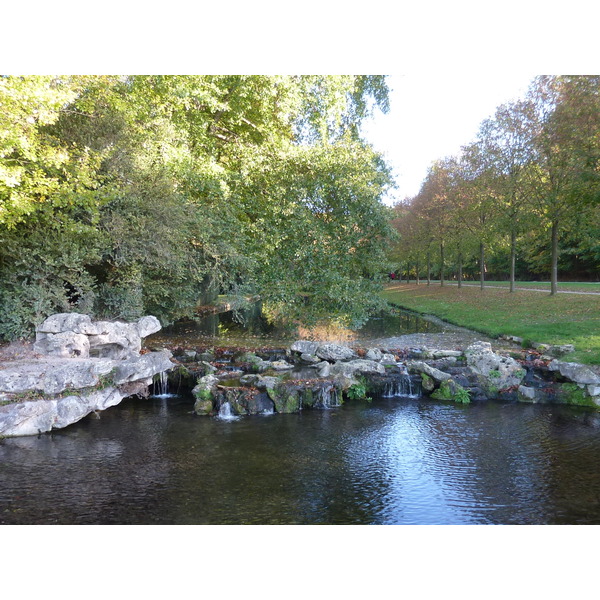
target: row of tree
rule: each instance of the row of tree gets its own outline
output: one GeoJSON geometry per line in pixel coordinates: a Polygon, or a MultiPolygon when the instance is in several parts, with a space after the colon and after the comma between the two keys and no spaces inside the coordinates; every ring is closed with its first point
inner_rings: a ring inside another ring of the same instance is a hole
{"type": "Polygon", "coordinates": [[[433,270],[442,283],[451,276],[461,282],[465,276],[479,276],[483,287],[486,272],[497,278],[510,280],[510,291],[514,290],[515,278],[550,276],[552,294],[556,293],[560,269],[566,277],[598,280],[600,273],[600,76],[541,76],[534,79],[525,98],[500,106],[493,117],[482,122],[476,140],[463,148],[459,156],[445,158],[433,164],[417,196],[395,205],[395,225],[401,235],[393,256],[401,272],[418,277],[426,272],[429,279],[433,270]]]}
{"type": "Polygon", "coordinates": [[[393,227],[381,199],[392,182],[384,159],[361,139],[360,124],[375,109],[388,110],[388,90],[384,76],[0,76],[0,338],[10,339],[31,335],[34,326],[50,313],[75,310],[106,318],[132,318],[153,313],[165,323],[194,315],[198,305],[222,292],[241,299],[258,293],[272,313],[291,319],[315,320],[334,314],[359,323],[378,305],[377,286],[393,227]]]}

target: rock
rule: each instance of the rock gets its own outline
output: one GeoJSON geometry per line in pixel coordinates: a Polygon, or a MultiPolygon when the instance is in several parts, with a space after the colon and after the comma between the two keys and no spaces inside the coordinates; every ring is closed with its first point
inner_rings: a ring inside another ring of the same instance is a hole
{"type": "Polygon", "coordinates": [[[518,386],[518,397],[519,401],[524,402],[537,403],[539,399],[538,389],[522,385],[518,386]]]}
{"type": "Polygon", "coordinates": [[[306,353],[302,353],[300,357],[300,358],[304,363],[311,364],[317,364],[322,361],[316,356],[312,354],[306,353]]]}
{"type": "Polygon", "coordinates": [[[139,354],[141,347],[141,339],[161,329],[160,322],[153,316],[146,316],[133,323],[100,321],[92,322],[91,318],[87,315],[75,313],[58,313],[49,317],[36,328],[36,341],[33,349],[40,354],[62,357],[93,357],[117,359],[127,358],[139,354]]]}
{"type": "Polygon", "coordinates": [[[600,385],[588,385],[587,388],[588,394],[593,397],[600,396],[600,385]]]}
{"type": "Polygon", "coordinates": [[[196,399],[194,406],[194,412],[199,415],[208,415],[212,413],[214,409],[213,402],[217,384],[219,383],[219,378],[211,374],[200,378],[197,385],[192,389],[192,393],[196,399]]]}
{"type": "Polygon", "coordinates": [[[265,376],[258,376],[258,379],[254,383],[255,387],[260,390],[266,390],[270,388],[274,388],[281,380],[277,377],[265,376]]]}
{"type": "Polygon", "coordinates": [[[371,360],[358,359],[346,362],[338,362],[331,366],[329,371],[330,375],[337,375],[342,374],[348,376],[353,377],[355,373],[368,374],[370,373],[385,374],[386,371],[384,365],[371,360]]]}
{"type": "Polygon", "coordinates": [[[429,392],[433,392],[435,388],[435,382],[430,376],[425,373],[421,372],[421,386],[424,391],[429,392]]]}
{"type": "Polygon", "coordinates": [[[367,360],[378,361],[383,357],[383,354],[381,350],[377,348],[370,348],[368,349],[367,349],[365,357],[367,360]]]}
{"type": "Polygon", "coordinates": [[[283,360],[278,360],[280,361],[275,361],[268,363],[270,367],[271,368],[277,371],[279,371],[293,369],[293,365],[290,364],[283,360]]]}
{"type": "Polygon", "coordinates": [[[410,372],[423,373],[425,374],[437,383],[440,383],[447,380],[451,379],[451,375],[443,372],[433,367],[422,361],[410,361],[405,365],[410,372]]]}
{"type": "Polygon", "coordinates": [[[316,365],[317,371],[318,376],[324,378],[329,377],[331,373],[331,370],[332,366],[329,362],[325,361],[324,361],[316,365]]]}
{"type": "Polygon", "coordinates": [[[304,340],[300,340],[293,343],[290,348],[291,351],[301,354],[306,354],[315,355],[317,350],[319,346],[319,343],[304,340]]]}
{"type": "Polygon", "coordinates": [[[397,363],[396,357],[392,354],[386,353],[387,354],[383,354],[379,362],[380,362],[381,365],[396,365],[397,363]]]}
{"type": "Polygon", "coordinates": [[[71,358],[76,357],[85,358],[89,358],[90,345],[88,336],[84,334],[71,332],[60,332],[58,333],[38,333],[36,336],[36,341],[34,345],[34,352],[50,356],[54,356],[64,358],[71,358]]]}
{"type": "Polygon", "coordinates": [[[429,353],[433,359],[448,358],[457,358],[463,355],[463,351],[443,350],[430,350],[429,353]]]}
{"type": "Polygon", "coordinates": [[[87,335],[94,335],[98,333],[98,329],[96,325],[92,323],[91,316],[77,313],[59,313],[50,316],[43,321],[36,329],[36,333],[54,334],[66,332],[70,332],[87,335]]]}
{"type": "Polygon", "coordinates": [[[154,333],[158,332],[161,328],[160,322],[156,317],[149,315],[141,318],[137,321],[137,325],[138,335],[142,338],[146,337],[154,333]]]}
{"type": "Polygon", "coordinates": [[[595,385],[600,384],[600,376],[589,367],[581,364],[561,361],[557,360],[553,360],[548,366],[549,370],[553,371],[557,371],[564,377],[578,384],[590,384],[595,385]]]}
{"type": "Polygon", "coordinates": [[[114,322],[92,322],[89,316],[76,313],[59,313],[49,317],[36,328],[35,352],[44,356],[36,359],[24,359],[3,364],[0,369],[0,395],[5,403],[0,414],[0,435],[10,436],[36,434],[69,425],[91,413],[119,403],[125,396],[146,394],[154,375],[170,370],[173,365],[168,351],[140,354],[141,337],[160,329],[160,324],[154,316],[143,317],[135,323],[114,322]]]}
{"type": "Polygon", "coordinates": [[[519,386],[525,375],[525,371],[519,363],[512,358],[496,354],[492,351],[490,342],[483,342],[479,341],[471,345],[466,349],[465,354],[467,360],[467,364],[474,373],[485,379],[485,384],[491,389],[499,390],[514,386],[519,386]]]}
{"type": "Polygon", "coordinates": [[[29,401],[0,406],[0,436],[10,437],[15,436],[37,435],[44,432],[65,427],[80,420],[92,412],[105,409],[119,403],[126,394],[114,387],[108,387],[101,390],[96,390],[86,395],[79,395],[75,394],[60,398],[29,401]]]}
{"type": "Polygon", "coordinates": [[[168,351],[164,351],[145,354],[131,358],[124,361],[120,361],[116,364],[114,378],[115,383],[120,384],[129,382],[145,378],[151,378],[153,375],[170,370],[174,366],[170,359],[172,354],[168,351]]]}
{"type": "Polygon", "coordinates": [[[95,386],[99,384],[100,377],[109,373],[115,368],[116,362],[103,359],[65,359],[53,358],[40,361],[33,360],[10,363],[8,367],[0,370],[0,392],[15,394],[22,394],[26,393],[51,396],[61,393],[67,389],[81,389],[95,386]]]}
{"type": "Polygon", "coordinates": [[[358,356],[351,348],[334,344],[323,344],[319,345],[315,353],[318,358],[332,362],[347,360],[358,358],[358,356]]]}

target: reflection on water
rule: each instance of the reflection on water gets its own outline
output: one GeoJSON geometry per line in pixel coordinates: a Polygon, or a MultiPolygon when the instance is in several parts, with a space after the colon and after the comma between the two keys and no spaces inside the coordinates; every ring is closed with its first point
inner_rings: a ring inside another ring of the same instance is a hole
{"type": "MultiPolygon", "coordinates": [[[[196,321],[180,322],[150,337],[152,345],[169,344],[192,345],[249,346],[258,345],[282,345],[289,344],[298,339],[310,337],[304,330],[269,322],[261,312],[257,304],[254,308],[235,315],[231,312],[207,315],[196,321]]],[[[359,341],[363,342],[381,338],[417,333],[439,333],[443,330],[440,325],[417,314],[395,309],[393,313],[373,317],[358,330],[336,329],[330,326],[324,329],[322,339],[344,342],[359,341]]],[[[317,328],[316,335],[320,333],[317,328]]]]}
{"type": "Polygon", "coordinates": [[[293,524],[527,524],[600,523],[600,470],[596,467],[600,446],[600,414],[567,407],[491,403],[462,406],[425,400],[376,400],[371,404],[355,402],[327,411],[312,410],[300,414],[247,417],[236,421],[194,416],[190,398],[127,400],[103,413],[100,419],[89,418],[51,435],[0,440],[0,523],[293,524]]]}

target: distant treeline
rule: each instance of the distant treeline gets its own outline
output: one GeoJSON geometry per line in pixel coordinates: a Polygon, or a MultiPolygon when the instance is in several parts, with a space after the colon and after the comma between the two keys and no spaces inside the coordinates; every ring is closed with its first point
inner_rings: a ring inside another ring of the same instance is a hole
{"type": "Polygon", "coordinates": [[[426,277],[428,273],[442,280],[450,277],[460,280],[464,277],[509,280],[551,279],[554,294],[558,279],[598,281],[600,276],[600,76],[541,76],[534,79],[525,98],[498,107],[494,116],[482,122],[476,141],[463,148],[459,156],[444,158],[433,164],[418,194],[396,205],[395,225],[400,234],[393,256],[397,270],[405,275],[426,277]]]}

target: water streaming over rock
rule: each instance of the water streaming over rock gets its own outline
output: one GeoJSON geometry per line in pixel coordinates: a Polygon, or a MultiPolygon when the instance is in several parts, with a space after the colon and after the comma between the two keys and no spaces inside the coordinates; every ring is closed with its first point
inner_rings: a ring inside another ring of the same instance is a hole
{"type": "Polygon", "coordinates": [[[385,384],[382,396],[384,398],[404,397],[409,398],[417,398],[421,396],[421,387],[418,382],[414,382],[408,374],[409,373],[401,373],[400,375],[385,384]]]}
{"type": "Polygon", "coordinates": [[[169,384],[168,379],[168,373],[163,371],[154,376],[153,385],[153,396],[163,398],[174,396],[174,394],[170,394],[168,391],[169,384]]]}
{"type": "Polygon", "coordinates": [[[217,417],[218,419],[231,421],[234,420],[238,420],[240,417],[233,414],[230,403],[228,402],[224,402],[219,409],[217,417]]]}
{"type": "Polygon", "coordinates": [[[315,391],[315,406],[327,409],[341,406],[340,398],[340,394],[337,388],[333,385],[324,385],[324,386],[315,391]]]}

